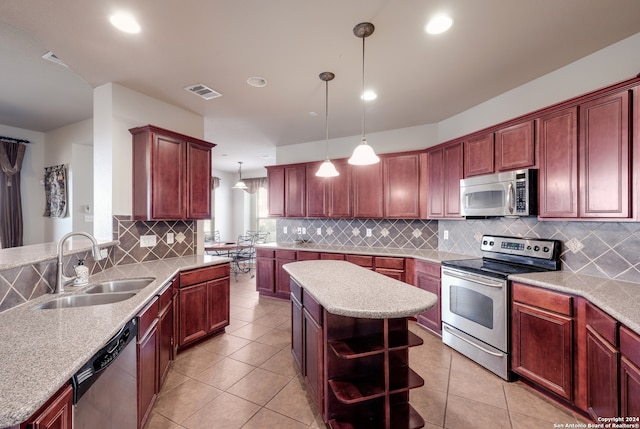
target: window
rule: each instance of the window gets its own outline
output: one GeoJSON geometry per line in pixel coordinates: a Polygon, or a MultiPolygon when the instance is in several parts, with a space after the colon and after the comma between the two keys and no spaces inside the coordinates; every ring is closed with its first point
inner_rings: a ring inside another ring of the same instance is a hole
{"type": "Polygon", "coordinates": [[[255,213],[257,213],[257,229],[261,232],[269,232],[268,242],[272,242],[276,241],[276,219],[270,218],[268,216],[268,207],[267,188],[259,188],[255,200],[256,208],[255,213]]]}

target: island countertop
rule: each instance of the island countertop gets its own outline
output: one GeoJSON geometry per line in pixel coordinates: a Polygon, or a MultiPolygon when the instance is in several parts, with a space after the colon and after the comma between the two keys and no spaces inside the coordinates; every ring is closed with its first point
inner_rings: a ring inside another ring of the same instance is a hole
{"type": "Polygon", "coordinates": [[[436,295],[345,261],[321,260],[288,263],[282,267],[326,310],[335,315],[359,318],[375,318],[379,319],[408,317],[425,311],[437,305],[437,299],[436,295]]]}

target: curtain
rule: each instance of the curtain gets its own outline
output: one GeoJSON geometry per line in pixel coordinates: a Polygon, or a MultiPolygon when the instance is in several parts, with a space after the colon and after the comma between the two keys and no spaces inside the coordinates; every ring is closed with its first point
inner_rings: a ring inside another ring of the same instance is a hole
{"type": "Polygon", "coordinates": [[[43,216],[54,218],[64,218],[67,214],[67,173],[65,165],[56,165],[58,166],[45,167],[44,183],[46,200],[45,209],[43,216]]]}
{"type": "Polygon", "coordinates": [[[261,178],[255,178],[243,179],[243,181],[247,187],[246,192],[250,194],[254,194],[257,192],[259,188],[265,188],[267,185],[267,180],[266,176],[261,178]]]}
{"type": "Polygon", "coordinates": [[[217,188],[220,186],[220,180],[222,180],[218,177],[211,177],[211,189],[215,190],[217,188]]]}
{"type": "Polygon", "coordinates": [[[26,148],[25,144],[17,144],[12,142],[0,141],[0,168],[2,172],[0,176],[0,248],[18,247],[23,245],[23,219],[21,203],[20,180],[20,172],[26,148]]]}

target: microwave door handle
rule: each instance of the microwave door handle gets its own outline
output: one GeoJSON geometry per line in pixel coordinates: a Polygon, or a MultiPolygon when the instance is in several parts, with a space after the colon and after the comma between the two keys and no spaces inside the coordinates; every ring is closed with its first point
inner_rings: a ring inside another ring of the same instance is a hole
{"type": "Polygon", "coordinates": [[[509,186],[507,189],[507,206],[509,209],[509,213],[513,213],[513,209],[515,208],[515,202],[516,196],[515,191],[513,187],[513,183],[509,182],[509,186]]]}

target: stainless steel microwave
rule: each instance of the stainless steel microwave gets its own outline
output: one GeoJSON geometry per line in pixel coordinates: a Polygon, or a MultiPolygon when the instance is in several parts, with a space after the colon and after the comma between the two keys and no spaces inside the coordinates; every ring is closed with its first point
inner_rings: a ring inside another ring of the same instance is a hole
{"type": "Polygon", "coordinates": [[[537,169],[526,169],[479,176],[460,180],[461,215],[471,217],[500,216],[528,216],[537,214],[537,169]]]}

